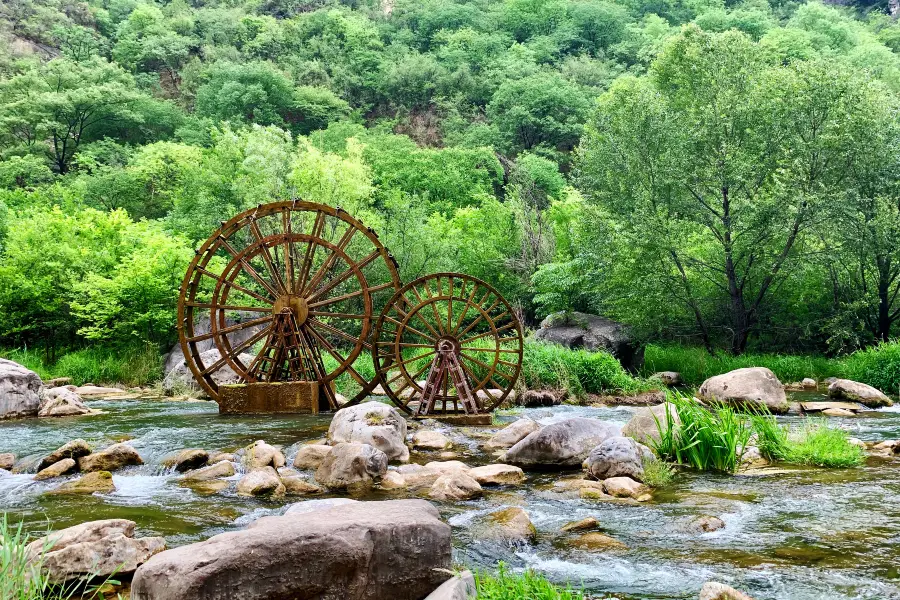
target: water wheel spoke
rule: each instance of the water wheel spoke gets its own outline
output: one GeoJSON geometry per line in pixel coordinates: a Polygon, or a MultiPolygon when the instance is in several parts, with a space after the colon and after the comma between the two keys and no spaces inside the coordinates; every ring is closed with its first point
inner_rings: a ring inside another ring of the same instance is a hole
{"type": "Polygon", "coordinates": [[[266,303],[271,307],[274,303],[274,299],[265,297],[247,288],[228,279],[223,279],[221,284],[234,289],[253,298],[266,303]]]}
{"type": "MultiPolygon", "coordinates": [[[[433,342],[440,338],[441,334],[421,315],[421,311],[415,310],[411,313],[432,333],[434,337],[429,336],[422,334],[422,336],[433,342]]],[[[402,310],[399,306],[395,306],[394,310],[406,321],[406,325],[398,321],[394,321],[395,323],[416,333],[422,333],[408,325],[410,314],[402,310]]],[[[404,296],[404,301],[408,306],[412,306],[404,296]]]]}
{"type": "Polygon", "coordinates": [[[309,284],[302,290],[301,295],[306,295],[311,299],[313,296],[308,293],[317,287],[321,281],[332,268],[337,256],[343,253],[357,230],[354,226],[350,226],[345,232],[332,251],[310,280],[309,284]]]}
{"type": "MultiPolygon", "coordinates": [[[[320,345],[340,363],[343,364],[348,360],[346,357],[341,356],[333,346],[313,328],[309,328],[308,331],[319,341],[320,345]]],[[[369,382],[364,378],[354,369],[352,365],[348,363],[346,366],[346,371],[364,388],[368,387],[369,382]]]]}
{"type": "Polygon", "coordinates": [[[381,250],[376,250],[361,261],[352,265],[338,276],[333,279],[324,287],[309,295],[310,300],[320,297],[329,292],[352,275],[357,274],[361,274],[361,270],[381,255],[381,250]]]}
{"type": "MultiPolygon", "coordinates": [[[[318,248],[318,244],[312,242],[308,242],[303,261],[301,267],[301,271],[296,282],[294,289],[294,294],[302,294],[305,287],[315,253],[318,248]]],[[[310,236],[314,239],[319,239],[324,229],[325,221],[325,212],[318,211],[316,216],[310,236]]]]}
{"type": "Polygon", "coordinates": [[[285,271],[286,289],[292,292],[295,288],[295,274],[293,268],[293,245],[290,240],[291,238],[291,215],[290,211],[284,210],[282,213],[282,229],[284,233],[283,242],[283,251],[282,249],[285,271]]]}
{"type": "Polygon", "coordinates": [[[273,315],[267,315],[267,316],[254,319],[240,323],[198,336],[190,337],[186,338],[188,342],[196,342],[210,339],[217,335],[225,334],[244,329],[248,327],[267,322],[273,319],[273,315]]]}
{"type": "Polygon", "coordinates": [[[223,247],[231,254],[233,258],[237,259],[239,263],[245,271],[273,296],[277,298],[279,294],[256,270],[246,259],[246,257],[236,251],[224,237],[220,235],[219,239],[223,247]]]}
{"type": "MultiPolygon", "coordinates": [[[[498,328],[479,334],[460,341],[461,346],[483,338],[494,335],[502,331],[514,328],[517,326],[517,322],[511,322],[498,328]]],[[[499,339],[496,341],[503,343],[514,342],[519,341],[520,337],[514,337],[510,338],[505,338],[499,339]]]]}
{"type": "Polygon", "coordinates": [[[334,313],[322,311],[309,311],[309,315],[313,316],[322,317],[327,317],[343,319],[355,319],[359,320],[368,318],[368,315],[364,314],[342,313],[334,313]]]}
{"type": "MultiPolygon", "coordinates": [[[[401,328],[402,330],[411,332],[419,336],[432,342],[432,343],[436,342],[437,338],[424,333],[391,317],[385,315],[385,319],[401,328]]],[[[398,310],[401,314],[403,312],[398,310]]]]}
{"type": "Polygon", "coordinates": [[[347,333],[328,324],[320,321],[314,318],[310,318],[307,322],[307,326],[314,328],[320,328],[332,334],[352,342],[355,344],[360,344],[367,349],[371,349],[371,345],[360,338],[347,333]]]}
{"type": "Polygon", "coordinates": [[[226,364],[229,359],[239,355],[245,349],[251,346],[264,336],[270,333],[270,328],[264,328],[243,342],[232,348],[217,361],[202,371],[201,375],[207,375],[216,371],[226,364]]]}
{"type": "Polygon", "coordinates": [[[258,306],[217,305],[209,303],[189,302],[185,302],[185,306],[189,306],[194,308],[226,310],[248,312],[271,312],[272,310],[271,306],[266,306],[262,307],[258,306]]]}
{"type": "Polygon", "coordinates": [[[261,247],[261,255],[272,280],[278,286],[278,291],[282,294],[286,294],[287,290],[284,281],[279,272],[275,267],[272,258],[270,250],[264,242],[264,237],[255,218],[250,221],[250,229],[256,239],[257,244],[261,247]]]}
{"type": "Polygon", "coordinates": [[[501,371],[497,370],[495,365],[493,366],[463,352],[460,352],[459,355],[464,358],[486,369],[491,373],[495,373],[509,380],[515,379],[510,375],[505,374],[501,371]]]}
{"type": "Polygon", "coordinates": [[[432,348],[434,344],[420,344],[404,342],[382,341],[377,342],[379,346],[384,346],[393,347],[397,345],[401,348],[432,348]]]}
{"type": "Polygon", "coordinates": [[[398,362],[391,365],[394,368],[401,368],[410,363],[427,357],[432,355],[437,352],[433,349],[428,352],[409,358],[404,359],[398,362]]]}
{"type": "Polygon", "coordinates": [[[475,284],[472,289],[471,293],[465,301],[465,305],[462,314],[461,314],[457,323],[452,329],[451,334],[456,337],[460,337],[458,334],[459,329],[462,325],[467,314],[470,308],[473,304],[474,297],[478,290],[478,286],[479,285],[475,284]]]}
{"type": "Polygon", "coordinates": [[[491,348],[485,348],[471,347],[467,346],[463,348],[468,351],[479,352],[502,353],[513,353],[517,354],[521,352],[519,349],[510,349],[504,348],[499,346],[491,348]]]}

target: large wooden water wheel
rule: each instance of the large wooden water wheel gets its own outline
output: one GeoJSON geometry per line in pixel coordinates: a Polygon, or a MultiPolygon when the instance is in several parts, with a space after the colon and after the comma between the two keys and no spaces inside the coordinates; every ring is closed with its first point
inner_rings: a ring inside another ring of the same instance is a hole
{"type": "Polygon", "coordinates": [[[379,382],[385,393],[401,408],[418,416],[459,413],[476,414],[492,411],[512,392],[521,369],[523,346],[521,325],[511,306],[492,286],[474,277],[457,273],[439,273],[422,277],[402,287],[390,300],[376,323],[372,350],[379,382]]]}
{"type": "Polygon", "coordinates": [[[186,361],[196,379],[213,399],[218,399],[221,382],[252,382],[317,381],[331,408],[338,408],[333,383],[340,377],[349,378],[348,384],[355,392],[350,403],[365,397],[377,383],[353,366],[360,353],[369,350],[375,314],[401,286],[395,261],[373,231],[339,208],[301,201],[287,201],[261,205],[236,216],[223,224],[198,250],[183,280],[178,310],[179,337],[186,361]]]}

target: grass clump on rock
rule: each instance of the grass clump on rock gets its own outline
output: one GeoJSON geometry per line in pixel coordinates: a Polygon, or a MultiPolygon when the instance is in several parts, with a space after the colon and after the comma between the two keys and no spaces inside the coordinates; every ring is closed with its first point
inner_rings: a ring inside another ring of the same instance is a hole
{"type": "Polygon", "coordinates": [[[663,460],[655,459],[645,459],[643,461],[643,475],[642,477],[643,483],[652,488],[658,489],[666,487],[671,484],[675,477],[676,473],[675,468],[669,463],[663,460]]]}
{"type": "Polygon", "coordinates": [[[569,583],[564,587],[556,586],[544,577],[532,571],[527,570],[521,573],[513,573],[508,570],[504,563],[500,562],[496,573],[476,572],[476,581],[479,600],[587,600],[585,594],[581,591],[574,589],[569,583]]]}
{"type": "Polygon", "coordinates": [[[786,426],[779,425],[770,415],[755,415],[751,417],[754,429],[758,437],[758,445],[763,456],[771,461],[802,465],[836,468],[859,466],[866,457],[863,449],[850,443],[848,434],[843,430],[831,427],[823,420],[808,420],[799,428],[793,431],[786,426]]]}
{"type": "Polygon", "coordinates": [[[708,409],[691,397],[672,391],[668,398],[681,421],[680,427],[674,424],[675,416],[668,407],[664,418],[668,422],[664,425],[657,419],[660,439],[651,441],[655,452],[660,459],[690,466],[698,470],[734,473],[740,465],[742,456],[752,433],[751,425],[747,418],[728,406],[715,404],[708,409]]]}

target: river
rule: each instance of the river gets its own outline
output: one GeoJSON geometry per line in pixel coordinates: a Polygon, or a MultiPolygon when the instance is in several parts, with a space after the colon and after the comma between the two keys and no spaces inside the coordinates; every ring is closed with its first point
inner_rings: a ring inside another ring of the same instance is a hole
{"type": "MultiPolygon", "coordinates": [[[[453,529],[456,561],[474,567],[492,567],[501,559],[514,569],[530,567],[559,582],[570,581],[598,597],[657,599],[696,598],[700,585],[709,580],[723,581],[758,598],[803,600],[900,599],[900,463],[869,459],[864,467],[838,470],[796,469],[777,475],[739,476],[681,473],[670,488],[656,492],[652,502],[637,504],[596,502],[550,491],[551,483],[573,473],[529,473],[525,485],[489,491],[482,499],[438,505],[453,529]],[[538,529],[538,541],[532,546],[512,548],[477,539],[475,517],[503,506],[522,506],[538,529]],[[605,533],[628,545],[622,551],[592,552],[573,547],[559,530],[566,522],[595,516],[605,533]],[[685,532],[683,523],[698,515],[715,515],[726,522],[725,529],[703,534],[685,532]]],[[[326,416],[219,416],[215,403],[111,399],[87,402],[102,415],[57,419],[35,419],[0,422],[0,452],[39,457],[78,437],[99,447],[127,439],[139,452],[146,464],[114,472],[115,493],[87,496],[47,495],[60,481],[35,482],[30,475],[0,475],[0,509],[35,533],[97,519],[126,518],[137,522],[139,535],[162,535],[171,547],[201,540],[218,533],[241,528],[261,516],[283,513],[288,505],[302,499],[264,500],[237,496],[233,488],[207,496],[177,483],[177,475],[161,467],[161,459],[173,450],[189,447],[230,451],[260,439],[284,447],[290,465],[298,443],[324,437],[330,418],[326,416]]],[[[895,407],[844,419],[830,419],[866,442],[900,438],[900,410],[895,407]]],[[[635,409],[558,406],[500,415],[505,422],[524,414],[544,423],[572,416],[594,417],[624,425],[635,409]]],[[[479,448],[485,432],[446,427],[461,460],[473,465],[492,462],[479,448]]],[[[415,463],[437,459],[433,454],[413,453],[415,463]]],[[[365,500],[399,497],[385,492],[372,492],[365,500]]],[[[778,419],[793,423],[800,417],[788,416],[778,419]]]]}

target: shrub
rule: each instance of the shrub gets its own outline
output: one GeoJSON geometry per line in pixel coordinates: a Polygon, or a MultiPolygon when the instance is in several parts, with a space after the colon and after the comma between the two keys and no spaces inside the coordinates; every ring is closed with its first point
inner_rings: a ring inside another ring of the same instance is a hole
{"type": "Polygon", "coordinates": [[[661,371],[676,371],[681,373],[684,383],[688,385],[697,386],[710,377],[744,367],[766,367],[773,371],[782,382],[792,382],[799,381],[806,377],[821,379],[831,376],[842,376],[845,366],[840,360],[817,356],[796,356],[772,354],[746,354],[735,356],[723,353],[711,355],[703,348],[668,345],[664,346],[651,344],[645,350],[644,372],[650,374],[661,371]]]}
{"type": "Polygon", "coordinates": [[[584,350],[571,350],[558,345],[535,342],[525,343],[521,379],[528,388],[549,388],[565,390],[578,398],[586,393],[597,394],[617,392],[629,393],[641,391],[644,386],[642,382],[630,376],[613,356],[605,352],[591,352],[584,350]]]}
{"type": "Polygon", "coordinates": [[[846,359],[846,377],[873,386],[886,393],[895,394],[900,393],[900,340],[895,342],[885,343],[855,352],[846,359]]]}
{"type": "Polygon", "coordinates": [[[576,590],[569,583],[564,587],[560,587],[553,584],[544,577],[529,570],[519,574],[515,574],[508,571],[504,563],[500,562],[496,574],[490,574],[483,572],[476,572],[476,582],[478,593],[478,598],[484,600],[585,600],[586,596],[582,591],[576,590]]]}
{"type": "Polygon", "coordinates": [[[668,402],[672,403],[681,422],[681,427],[673,427],[674,416],[667,403],[666,418],[668,426],[663,428],[662,423],[656,421],[660,434],[660,440],[653,443],[655,452],[660,459],[687,465],[699,470],[710,470],[732,473],[736,471],[741,462],[742,455],[752,432],[748,419],[730,407],[722,405],[714,405],[709,409],[701,405],[692,398],[675,392],[668,392],[668,402]]]}
{"type": "Polygon", "coordinates": [[[794,435],[788,435],[788,455],[786,462],[803,465],[837,468],[858,466],[865,460],[865,454],[861,447],[850,444],[847,432],[836,428],[830,427],[823,421],[807,421],[802,429],[794,435]]]}
{"type": "Polygon", "coordinates": [[[653,488],[662,488],[671,484],[675,477],[675,469],[670,463],[657,459],[645,459],[643,461],[643,483],[653,488]]]}
{"type": "Polygon", "coordinates": [[[119,383],[130,386],[146,385],[159,380],[162,375],[162,361],[159,353],[153,344],[119,350],[101,347],[92,347],[74,350],[64,354],[55,362],[47,361],[39,350],[14,350],[0,351],[0,356],[16,362],[34,371],[44,380],[56,377],[70,377],[75,385],[81,385],[88,382],[99,384],[110,384],[119,383]]]}

